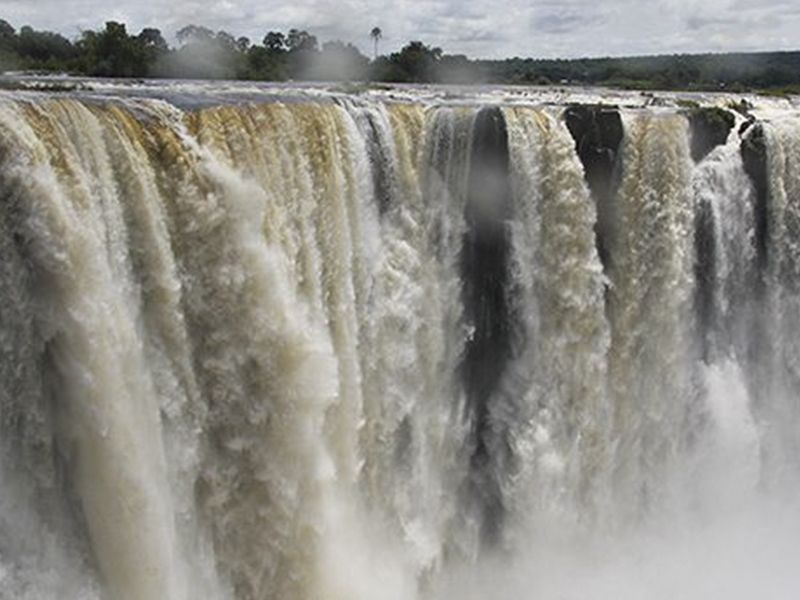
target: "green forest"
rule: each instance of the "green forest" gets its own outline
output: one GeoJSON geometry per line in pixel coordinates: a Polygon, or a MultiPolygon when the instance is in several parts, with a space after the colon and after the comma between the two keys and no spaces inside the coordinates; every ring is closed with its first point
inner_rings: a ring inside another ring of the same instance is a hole
{"type": "Polygon", "coordinates": [[[676,55],[619,58],[553,59],[513,58],[502,60],[473,60],[463,55],[453,55],[419,41],[410,41],[398,51],[385,55],[379,53],[382,31],[377,27],[366,33],[375,45],[372,60],[352,44],[334,40],[321,43],[312,33],[299,29],[266,32],[260,41],[190,24],[175,32],[176,46],[171,46],[158,28],[146,28],[137,33],[129,32],[125,24],[110,20],[101,31],[84,30],[77,39],[69,39],[60,34],[24,26],[18,30],[5,20],[0,20],[0,72],[60,73],[83,76],[145,78],[190,78],[274,81],[357,81],[399,83],[488,83],[540,85],[602,85],[632,89],[721,90],[736,92],[758,90],[781,94],[800,91],[800,52],[676,55]]]}

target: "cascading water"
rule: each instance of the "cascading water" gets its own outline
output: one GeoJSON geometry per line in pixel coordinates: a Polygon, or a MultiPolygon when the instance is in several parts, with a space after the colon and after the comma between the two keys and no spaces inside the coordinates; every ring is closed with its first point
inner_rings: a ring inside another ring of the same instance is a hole
{"type": "Polygon", "coordinates": [[[729,133],[727,143],[694,157],[691,121],[678,110],[582,108],[568,128],[563,108],[511,102],[499,105],[327,94],[287,98],[199,103],[118,95],[51,98],[8,93],[0,102],[0,598],[362,600],[481,598],[746,598],[771,585],[769,598],[794,598],[800,583],[789,557],[800,526],[794,496],[800,462],[800,119],[789,110],[729,133]],[[771,549],[749,559],[736,531],[771,549]],[[694,571],[703,551],[720,557],[701,574],[694,571]],[[679,559],[688,547],[701,549],[692,559],[679,559]],[[750,560],[750,578],[736,574],[750,560]]]}

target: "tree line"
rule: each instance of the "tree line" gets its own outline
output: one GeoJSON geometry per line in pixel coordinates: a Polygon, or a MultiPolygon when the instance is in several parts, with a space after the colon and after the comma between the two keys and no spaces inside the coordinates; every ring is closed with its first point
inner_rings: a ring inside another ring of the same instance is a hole
{"type": "Polygon", "coordinates": [[[109,20],[101,30],[86,30],[73,41],[60,34],[24,26],[17,30],[6,21],[0,19],[0,71],[26,71],[106,77],[159,78],[191,78],[283,81],[290,80],[471,83],[605,85],[635,89],[683,89],[743,91],[751,89],[800,89],[800,52],[681,55],[646,57],[555,60],[513,58],[502,60],[472,60],[463,55],[452,55],[420,41],[410,41],[397,52],[381,55],[378,51],[383,32],[377,26],[368,32],[374,44],[373,59],[368,58],[353,44],[335,40],[320,43],[317,37],[304,30],[270,31],[257,41],[196,25],[187,25],[176,32],[177,46],[170,46],[158,28],[145,28],[137,33],[129,32],[124,23],[109,20]]]}
{"type": "Polygon", "coordinates": [[[83,31],[76,41],[57,33],[35,30],[27,25],[17,30],[6,21],[0,19],[0,71],[54,72],[97,77],[234,79],[275,81],[298,80],[335,80],[435,81],[434,66],[440,62],[442,51],[419,42],[411,42],[399,52],[377,58],[378,41],[383,36],[379,28],[374,28],[370,34],[375,43],[376,59],[370,60],[353,44],[335,40],[323,43],[305,30],[291,29],[287,32],[269,31],[260,42],[196,25],[187,25],[176,32],[177,46],[172,48],[158,28],[146,28],[132,34],[123,23],[108,21],[103,29],[83,31]]]}

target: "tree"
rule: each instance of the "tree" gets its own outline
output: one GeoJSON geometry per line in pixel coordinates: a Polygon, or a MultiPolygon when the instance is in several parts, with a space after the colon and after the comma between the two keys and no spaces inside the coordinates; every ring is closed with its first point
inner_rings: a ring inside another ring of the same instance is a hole
{"type": "Polygon", "coordinates": [[[243,53],[247,52],[249,48],[251,43],[249,38],[245,36],[240,36],[236,41],[236,46],[239,52],[243,53]]]}
{"type": "Polygon", "coordinates": [[[54,60],[59,61],[67,60],[73,57],[75,53],[72,43],[61,35],[46,31],[35,31],[29,26],[23,26],[19,32],[16,45],[17,50],[22,57],[43,63],[54,60]]]}
{"type": "Polygon", "coordinates": [[[83,57],[84,67],[88,74],[112,77],[138,77],[146,75],[148,67],[144,47],[140,38],[129,36],[125,24],[113,21],[108,21],[105,26],[105,30],[99,32],[89,31],[84,32],[79,44],[83,57]]]}
{"type": "Polygon", "coordinates": [[[287,38],[288,53],[287,60],[287,66],[290,77],[297,79],[304,79],[310,76],[319,57],[317,38],[305,31],[295,29],[291,29],[288,33],[287,38]]]}
{"type": "Polygon", "coordinates": [[[277,54],[285,52],[287,48],[286,38],[283,33],[274,31],[269,31],[263,39],[263,45],[270,53],[277,54]]]}
{"type": "Polygon", "coordinates": [[[181,45],[191,41],[200,42],[210,42],[215,38],[213,31],[205,27],[191,24],[182,28],[176,32],[176,36],[181,45]]]}
{"type": "Polygon", "coordinates": [[[286,53],[283,51],[274,52],[263,45],[252,45],[248,50],[246,54],[247,60],[247,79],[274,81],[287,80],[286,53]]]}
{"type": "Polygon", "coordinates": [[[437,67],[444,53],[441,48],[428,46],[420,41],[412,41],[407,44],[398,52],[392,54],[387,61],[376,61],[376,77],[387,81],[408,82],[426,82],[435,81],[437,76],[437,67]]]}
{"type": "Polygon", "coordinates": [[[377,59],[378,53],[378,48],[379,42],[383,35],[381,28],[375,27],[370,31],[370,36],[373,40],[374,44],[374,59],[377,59]]]}
{"type": "Polygon", "coordinates": [[[0,47],[5,47],[9,48],[14,46],[16,41],[16,32],[13,26],[8,23],[7,21],[0,19],[0,47]]]}
{"type": "Polygon", "coordinates": [[[236,38],[232,35],[224,30],[219,30],[214,39],[220,46],[226,50],[231,51],[238,49],[237,42],[236,38]]]}
{"type": "Polygon", "coordinates": [[[165,39],[164,39],[160,30],[155,28],[144,28],[137,37],[138,40],[144,47],[160,51],[168,51],[168,45],[165,39]]]}
{"type": "Polygon", "coordinates": [[[287,45],[290,52],[306,51],[311,52],[316,52],[318,49],[318,42],[316,37],[303,30],[291,29],[287,36],[287,45]]]}
{"type": "Polygon", "coordinates": [[[144,28],[136,37],[134,41],[145,65],[146,65],[145,74],[153,76],[158,62],[169,53],[169,47],[160,30],[155,28],[144,28]]]}
{"type": "Polygon", "coordinates": [[[4,20],[0,19],[0,73],[9,70],[15,70],[20,68],[21,64],[17,51],[17,38],[15,28],[4,20]]]}

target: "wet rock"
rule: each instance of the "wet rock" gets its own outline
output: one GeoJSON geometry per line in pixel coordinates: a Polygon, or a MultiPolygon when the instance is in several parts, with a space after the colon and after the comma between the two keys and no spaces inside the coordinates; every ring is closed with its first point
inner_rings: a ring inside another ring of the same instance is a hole
{"type": "Polygon", "coordinates": [[[697,107],[684,111],[690,123],[691,133],[691,154],[695,162],[699,162],[704,158],[716,147],[726,143],[731,130],[735,124],[735,117],[730,111],[716,107],[697,107]]]}
{"type": "Polygon", "coordinates": [[[739,136],[743,136],[745,133],[756,121],[755,117],[748,115],[745,121],[743,121],[738,130],[739,136]]]}
{"type": "Polygon", "coordinates": [[[768,256],[768,198],[769,194],[767,152],[766,140],[763,125],[757,122],[748,128],[742,138],[740,149],[744,168],[752,183],[755,193],[755,237],[757,261],[759,272],[763,272],[766,267],[768,256]]]}
{"type": "Polygon", "coordinates": [[[700,337],[700,348],[701,358],[709,363],[711,351],[710,333],[715,330],[717,317],[714,301],[718,277],[717,266],[714,214],[711,205],[704,200],[699,205],[695,214],[695,282],[696,280],[694,303],[700,337]]]}
{"type": "Polygon", "coordinates": [[[585,177],[597,205],[598,217],[595,229],[599,255],[603,264],[607,265],[610,236],[614,224],[613,207],[614,177],[615,168],[620,146],[624,136],[624,129],[618,107],[599,105],[572,105],[565,110],[564,117],[568,128],[576,144],[576,151],[584,167],[585,177]]]}
{"type": "Polygon", "coordinates": [[[512,336],[515,315],[511,286],[511,242],[507,223],[512,211],[512,200],[507,126],[500,108],[485,108],[479,112],[474,125],[466,213],[467,231],[464,236],[461,256],[463,316],[474,332],[466,344],[461,370],[461,376],[470,411],[473,448],[470,467],[470,487],[466,495],[481,517],[483,542],[491,546],[498,540],[503,520],[504,508],[494,465],[504,460],[496,454],[504,447],[502,440],[503,433],[492,419],[492,405],[512,354],[512,336]]]}

